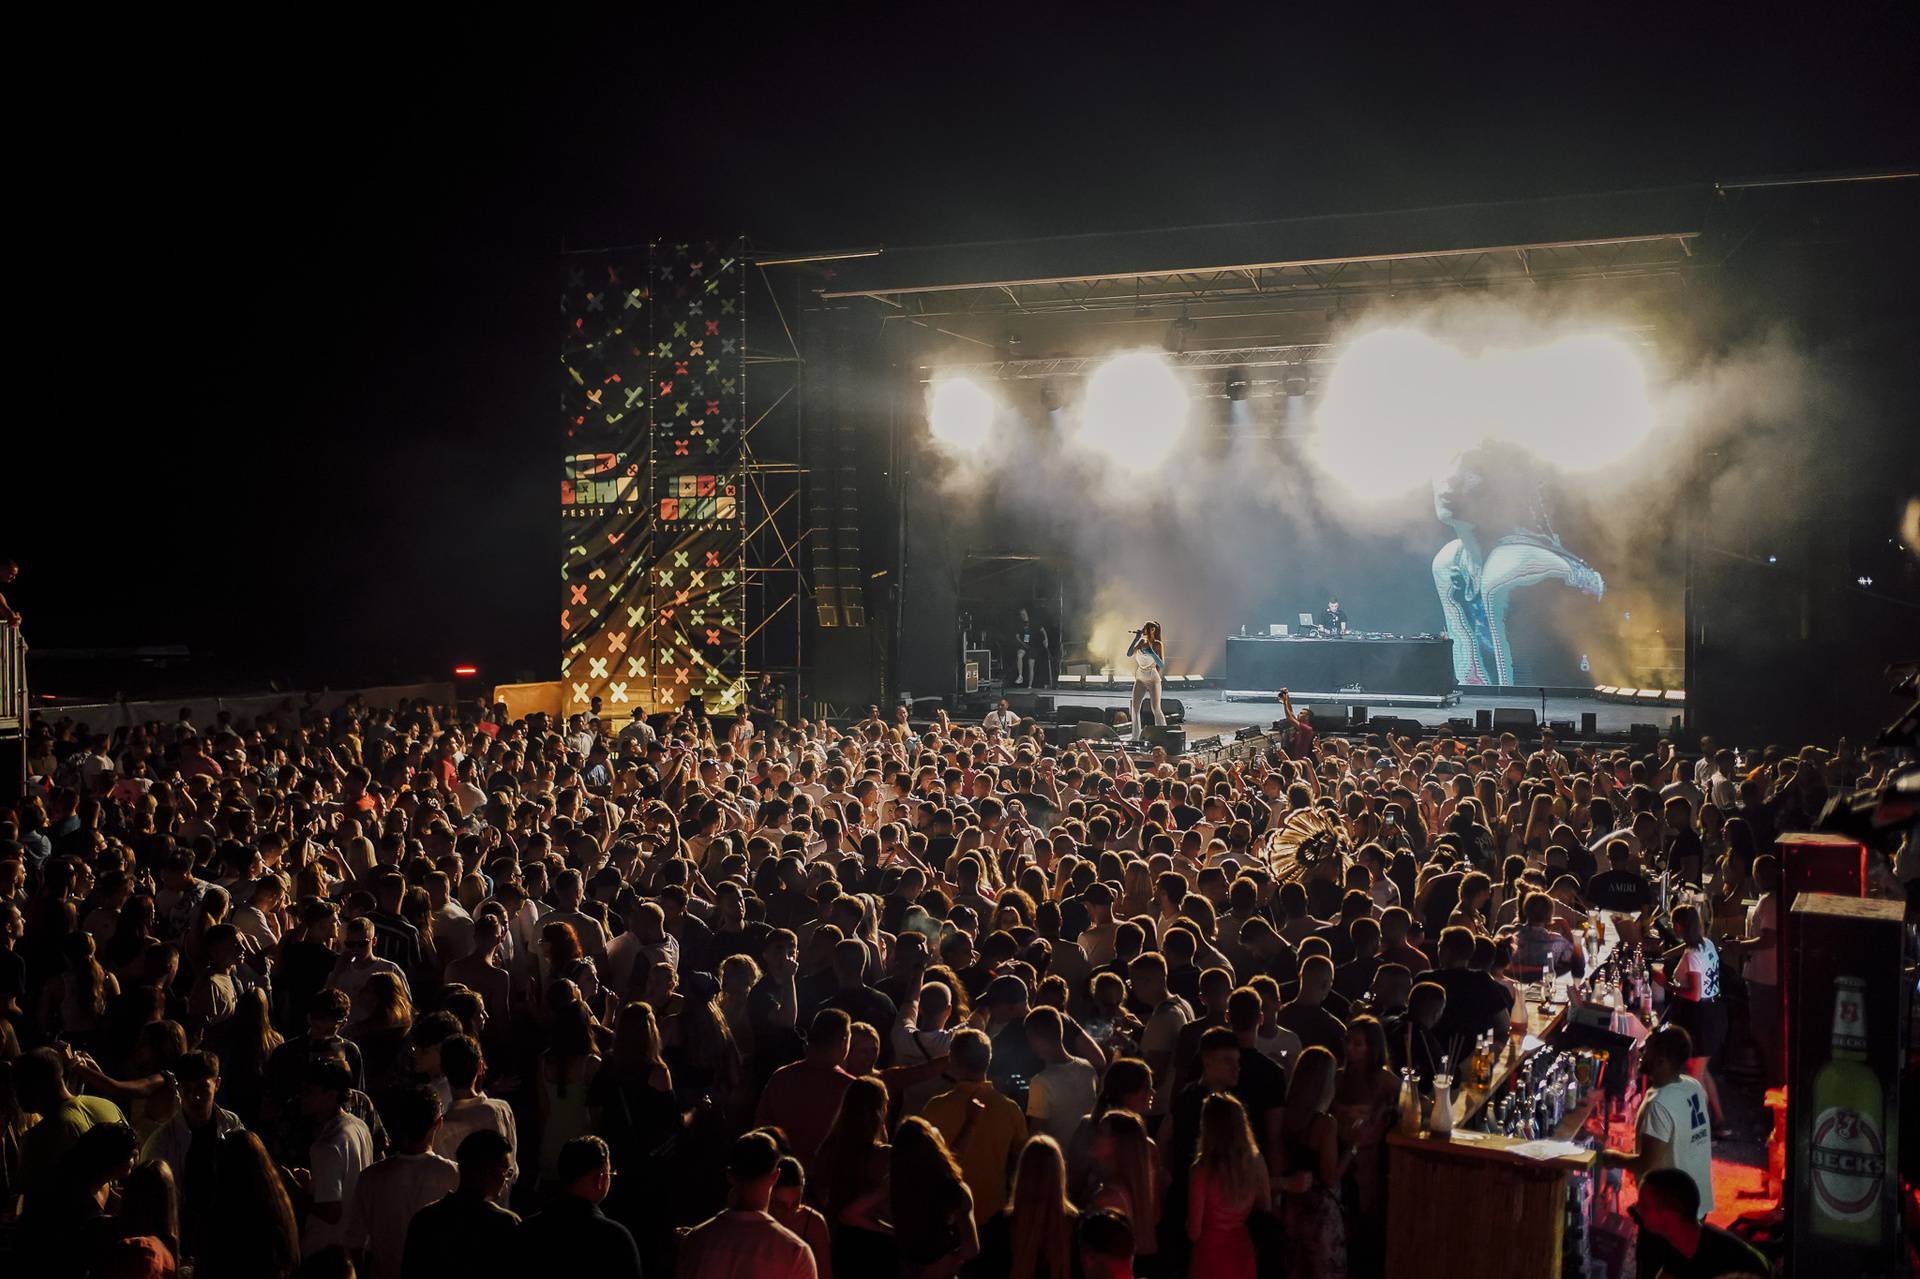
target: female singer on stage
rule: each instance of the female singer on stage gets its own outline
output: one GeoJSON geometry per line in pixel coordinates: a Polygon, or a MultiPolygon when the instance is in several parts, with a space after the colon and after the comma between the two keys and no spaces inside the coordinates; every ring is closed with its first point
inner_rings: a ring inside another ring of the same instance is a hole
{"type": "Polygon", "coordinates": [[[1166,719],[1161,702],[1162,681],[1164,670],[1164,648],[1159,623],[1149,620],[1134,632],[1127,656],[1133,659],[1136,667],[1131,699],[1132,734],[1135,741],[1143,740],[1144,735],[1141,717],[1143,701],[1150,700],[1156,725],[1165,725],[1166,719]]]}

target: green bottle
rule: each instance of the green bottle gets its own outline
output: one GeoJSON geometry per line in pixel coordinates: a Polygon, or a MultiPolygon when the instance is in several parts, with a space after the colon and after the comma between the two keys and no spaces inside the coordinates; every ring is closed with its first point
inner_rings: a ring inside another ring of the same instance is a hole
{"type": "Polygon", "coordinates": [[[1837,977],[1830,1060],[1816,1074],[1812,1091],[1813,1126],[1810,1147],[1812,1230],[1819,1236],[1839,1242],[1873,1244],[1881,1242],[1884,1180],[1886,1175],[1884,1105],[1880,1081],[1866,1061],[1865,982],[1856,976],[1837,977]]]}

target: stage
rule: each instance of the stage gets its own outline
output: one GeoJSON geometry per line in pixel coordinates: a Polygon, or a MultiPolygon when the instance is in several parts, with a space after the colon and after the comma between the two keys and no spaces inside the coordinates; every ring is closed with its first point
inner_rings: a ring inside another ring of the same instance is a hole
{"type": "MultiPolygon", "coordinates": [[[[1248,726],[1267,729],[1280,714],[1277,702],[1262,703],[1227,699],[1228,690],[1200,688],[1167,694],[1183,704],[1188,741],[1217,734],[1230,739],[1235,732],[1248,726]]],[[[1544,722],[1571,721],[1577,727],[1583,713],[1595,714],[1597,732],[1610,735],[1627,733],[1634,724],[1653,724],[1665,735],[1679,708],[1648,704],[1633,705],[1604,702],[1593,696],[1547,696],[1544,722]]],[[[1427,726],[1443,726],[1452,718],[1474,719],[1478,710],[1529,709],[1538,717],[1542,707],[1541,699],[1463,691],[1452,706],[1386,705],[1387,699],[1375,706],[1360,695],[1314,705],[1367,705],[1372,714],[1415,721],[1427,726]]],[[[1049,690],[1057,705],[1130,706],[1130,694],[1064,688],[1049,690]]],[[[1296,698],[1296,710],[1308,704],[1296,698]]]]}

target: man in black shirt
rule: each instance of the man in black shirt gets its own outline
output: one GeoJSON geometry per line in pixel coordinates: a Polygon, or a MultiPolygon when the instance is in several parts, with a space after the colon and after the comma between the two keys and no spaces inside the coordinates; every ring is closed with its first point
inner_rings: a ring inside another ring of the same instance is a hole
{"type": "Polygon", "coordinates": [[[994,979],[988,987],[983,1001],[988,1013],[986,1032],[992,1041],[991,1081],[1000,1092],[1025,1109],[1031,1080],[1046,1065],[1032,1047],[1025,1030],[1025,1018],[1029,1008],[1029,995],[1024,981],[1017,976],[1003,975],[994,979]]]}
{"type": "Polygon", "coordinates": [[[1630,1212],[1640,1226],[1642,1273],[1656,1273],[1669,1279],[1727,1279],[1734,1276],[1769,1276],[1773,1269],[1759,1252],[1733,1234],[1700,1221],[1700,1192],[1691,1175],[1682,1169],[1669,1167],[1648,1172],[1638,1179],[1638,1200],[1630,1212]]]}
{"type": "Polygon", "coordinates": [[[1595,908],[1622,914],[1638,915],[1653,905],[1655,899],[1648,878],[1634,867],[1634,857],[1631,844],[1626,839],[1616,839],[1609,842],[1606,848],[1610,869],[1595,876],[1587,882],[1585,898],[1595,908]]]}
{"type": "Polygon", "coordinates": [[[1332,990],[1335,969],[1327,956],[1315,954],[1302,959],[1298,997],[1282,1007],[1276,1018],[1276,1023],[1292,1032],[1301,1042],[1303,1048],[1317,1045],[1325,1047],[1334,1055],[1336,1062],[1344,1061],[1346,1028],[1342,1021],[1328,1012],[1324,1005],[1332,990]]]}
{"type": "Polygon", "coordinates": [[[1249,987],[1241,987],[1229,996],[1227,1008],[1227,1023],[1240,1047],[1239,1081],[1234,1091],[1246,1108],[1250,1124],[1271,1169],[1277,1171],[1284,1166],[1280,1146],[1288,1080],[1285,1069],[1257,1046],[1257,1034],[1263,1015],[1260,993],[1249,987]]]}
{"type": "Polygon", "coordinates": [[[1675,795],[1666,802],[1665,808],[1667,868],[1682,882],[1698,886],[1702,883],[1705,856],[1702,841],[1692,827],[1692,806],[1685,796],[1675,795]]]}
{"type": "Polygon", "coordinates": [[[1432,1032],[1444,1050],[1459,1040],[1470,1043],[1487,1030],[1495,1032],[1497,1039],[1506,1034],[1512,1012],[1512,997],[1505,987],[1486,973],[1468,968],[1474,949],[1474,934],[1466,927],[1452,926],[1441,931],[1436,950],[1438,968],[1417,975],[1415,983],[1428,982],[1440,986],[1446,994],[1446,1008],[1432,1032]]]}
{"type": "Polygon", "coordinates": [[[837,989],[822,1002],[822,1007],[839,1009],[847,1013],[851,1020],[865,1022],[879,1032],[881,1048],[880,1065],[890,1065],[892,1056],[892,1032],[897,1013],[894,1002],[876,988],[863,984],[867,961],[867,947],[860,939],[849,937],[838,942],[833,951],[832,966],[837,989]]]}
{"type": "Polygon", "coordinates": [[[520,1224],[518,1216],[493,1202],[504,1188],[512,1168],[512,1148],[503,1135],[491,1129],[479,1129],[462,1140],[456,1152],[460,1179],[455,1191],[419,1210],[407,1226],[400,1279],[435,1279],[442,1275],[458,1275],[465,1279],[491,1279],[516,1273],[513,1263],[520,1224]]]}
{"type": "Polygon", "coordinates": [[[554,1258],[565,1256],[569,1269],[610,1279],[640,1279],[642,1272],[638,1251],[629,1229],[604,1215],[599,1206],[611,1190],[613,1173],[609,1148],[600,1137],[588,1136],[571,1139],[558,1152],[558,1194],[545,1209],[529,1218],[519,1229],[520,1274],[535,1273],[552,1265],[554,1258]]]}
{"type": "Polygon", "coordinates": [[[1314,932],[1314,936],[1325,938],[1336,968],[1353,960],[1354,952],[1351,937],[1351,926],[1354,920],[1371,916],[1373,904],[1371,897],[1362,890],[1348,889],[1341,900],[1338,918],[1314,932]]]}
{"type": "Polygon", "coordinates": [[[1392,1065],[1395,1070],[1412,1069],[1418,1074],[1423,1087],[1431,1083],[1443,1052],[1432,1031],[1445,1011],[1446,997],[1444,989],[1434,983],[1422,983],[1411,990],[1405,1010],[1387,1019],[1384,1026],[1392,1065]]]}

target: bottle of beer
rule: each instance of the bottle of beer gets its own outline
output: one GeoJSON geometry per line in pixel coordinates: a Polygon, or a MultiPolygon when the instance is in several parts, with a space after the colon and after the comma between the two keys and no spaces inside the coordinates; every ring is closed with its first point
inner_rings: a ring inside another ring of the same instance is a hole
{"type": "Polygon", "coordinates": [[[1813,1083],[1813,1123],[1809,1159],[1812,1185],[1811,1226],[1816,1234],[1839,1242],[1872,1244],[1881,1240],[1885,1162],[1884,1103],[1880,1081],[1867,1062],[1864,981],[1856,976],[1837,977],[1830,1060],[1818,1071],[1813,1083]]]}

